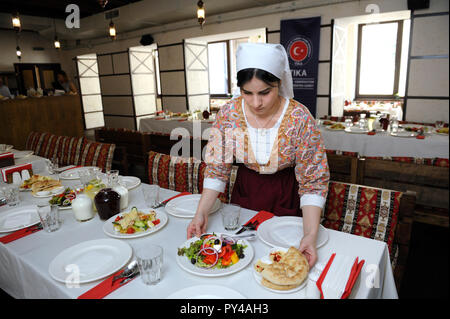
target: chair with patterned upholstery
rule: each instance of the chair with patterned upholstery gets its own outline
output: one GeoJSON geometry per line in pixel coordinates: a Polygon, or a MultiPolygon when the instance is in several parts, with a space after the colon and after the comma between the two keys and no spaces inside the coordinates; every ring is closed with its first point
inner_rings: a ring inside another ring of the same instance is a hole
{"type": "Polygon", "coordinates": [[[332,181],[329,185],[329,190],[323,215],[322,226],[332,229],[385,242],[389,251],[392,266],[397,287],[399,290],[407,260],[412,228],[412,219],[415,203],[415,195],[387,189],[376,188],[354,184],[336,182],[332,181]]]}
{"type": "Polygon", "coordinates": [[[85,140],[81,148],[80,153],[76,161],[76,165],[85,166],[95,166],[100,168],[104,172],[111,170],[114,153],[116,147],[115,144],[100,143],[95,141],[85,140]]]}
{"type": "MultiPolygon", "coordinates": [[[[197,194],[201,193],[203,189],[204,171],[206,167],[206,163],[202,161],[198,161],[191,157],[187,158],[172,156],[152,151],[149,152],[148,162],[149,184],[156,184],[164,188],[180,192],[189,192],[193,194],[197,194]]],[[[229,203],[232,186],[233,186],[237,170],[237,167],[233,167],[230,183],[226,187],[225,192],[220,194],[219,198],[222,202],[229,203]]]]}

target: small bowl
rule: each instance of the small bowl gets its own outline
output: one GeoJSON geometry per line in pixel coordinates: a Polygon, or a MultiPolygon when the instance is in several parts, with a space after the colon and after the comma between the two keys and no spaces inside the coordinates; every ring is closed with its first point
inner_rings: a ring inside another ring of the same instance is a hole
{"type": "Polygon", "coordinates": [[[64,186],[60,186],[62,187],[58,187],[52,190],[51,191],[52,194],[58,194],[63,191],[64,191],[64,186]]]}
{"type": "Polygon", "coordinates": [[[35,194],[38,196],[47,196],[51,194],[51,192],[49,191],[40,191],[35,194]]]}

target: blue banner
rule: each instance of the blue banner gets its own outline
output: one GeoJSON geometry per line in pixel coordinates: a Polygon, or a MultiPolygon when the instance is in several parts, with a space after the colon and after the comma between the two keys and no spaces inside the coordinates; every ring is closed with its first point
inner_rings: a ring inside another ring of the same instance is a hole
{"type": "Polygon", "coordinates": [[[320,33],[321,17],[314,17],[312,18],[282,20],[280,28],[280,42],[286,50],[288,57],[293,80],[294,99],[306,106],[314,118],[316,115],[316,105],[319,55],[320,33]]]}

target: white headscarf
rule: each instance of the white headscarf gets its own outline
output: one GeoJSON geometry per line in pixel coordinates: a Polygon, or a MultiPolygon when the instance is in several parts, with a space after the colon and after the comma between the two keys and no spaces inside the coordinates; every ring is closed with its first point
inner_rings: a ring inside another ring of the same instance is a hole
{"type": "MultiPolygon", "coordinates": [[[[243,43],[239,45],[236,54],[236,66],[237,72],[244,69],[251,68],[257,68],[269,72],[281,80],[281,84],[279,90],[279,94],[287,99],[290,99],[294,97],[293,88],[293,82],[288,60],[287,54],[284,48],[281,44],[255,43],[243,43]]],[[[234,93],[233,97],[241,96],[239,87],[234,93]]]]}

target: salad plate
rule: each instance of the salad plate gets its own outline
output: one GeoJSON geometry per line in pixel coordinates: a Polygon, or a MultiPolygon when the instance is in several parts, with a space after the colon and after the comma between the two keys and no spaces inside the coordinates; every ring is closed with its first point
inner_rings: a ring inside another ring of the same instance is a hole
{"type": "MultiPolygon", "coordinates": [[[[261,223],[257,230],[257,234],[258,238],[268,245],[274,247],[281,247],[288,248],[292,246],[298,247],[303,236],[303,220],[301,217],[287,216],[272,218],[261,223]]],[[[328,230],[320,224],[316,245],[317,248],[322,247],[328,241],[329,235],[328,230]]]]}
{"type": "Polygon", "coordinates": [[[184,270],[195,275],[207,277],[217,277],[229,275],[240,271],[247,267],[251,262],[254,256],[254,250],[250,243],[244,239],[240,239],[231,244],[233,241],[229,242],[231,234],[209,234],[203,238],[193,237],[186,241],[183,245],[178,248],[178,252],[176,258],[178,265],[184,270]],[[220,241],[226,245],[221,248],[221,244],[211,245],[217,238],[222,238],[220,241]],[[217,254],[213,252],[216,250],[217,254]]]}
{"type": "MultiPolygon", "coordinates": [[[[306,287],[307,282],[308,278],[305,279],[299,286],[292,289],[286,290],[281,290],[273,289],[263,285],[261,282],[262,278],[263,278],[261,274],[257,271],[256,270],[256,264],[255,262],[253,269],[253,276],[256,281],[260,286],[269,291],[276,293],[293,293],[298,291],[306,287]]],[[[273,253],[279,251],[283,252],[287,252],[288,249],[283,247],[274,247],[265,255],[261,258],[259,260],[264,263],[267,264],[272,264],[273,262],[268,256],[273,253]]]]}
{"type": "Polygon", "coordinates": [[[101,239],[82,242],[66,249],[59,253],[51,262],[48,269],[51,276],[54,280],[65,283],[71,278],[78,283],[82,284],[98,280],[106,277],[114,273],[126,265],[132,257],[132,247],[125,242],[117,239],[101,239]]]}
{"type": "Polygon", "coordinates": [[[137,187],[141,184],[141,180],[137,177],[131,176],[121,176],[119,177],[120,183],[124,186],[129,190],[131,190],[137,187]]]}
{"type": "Polygon", "coordinates": [[[56,205],[58,205],[59,209],[62,210],[72,209],[71,203],[82,190],[83,189],[79,189],[75,190],[69,187],[67,187],[62,193],[51,196],[53,197],[49,200],[49,204],[56,205]]]}
{"type": "MultiPolygon", "coordinates": [[[[192,195],[186,195],[175,198],[170,201],[166,204],[165,209],[167,213],[176,217],[187,218],[193,218],[197,209],[201,196],[201,194],[194,194],[192,195]]],[[[216,198],[216,201],[210,213],[212,214],[221,208],[222,205],[220,200],[216,198]]]]}
{"type": "Polygon", "coordinates": [[[20,207],[9,210],[0,214],[0,233],[16,231],[36,224],[40,222],[39,216],[35,205],[29,205],[20,207]]]}
{"type": "Polygon", "coordinates": [[[168,216],[164,211],[160,210],[139,209],[134,206],[129,213],[124,212],[113,216],[104,223],[103,228],[104,233],[109,236],[114,238],[127,239],[143,237],[158,231],[166,225],[168,221],[168,216]],[[123,229],[119,221],[125,218],[127,216],[128,216],[130,227],[130,231],[127,232],[127,228],[123,229]],[[139,215],[143,217],[141,221],[139,215]]]}
{"type": "Polygon", "coordinates": [[[214,285],[197,285],[182,289],[168,296],[167,299],[247,299],[243,295],[236,291],[230,288],[224,286],[214,285]]]}
{"type": "Polygon", "coordinates": [[[79,178],[78,172],[84,170],[88,170],[86,169],[93,168],[99,170],[101,170],[97,167],[93,166],[86,166],[84,167],[78,167],[70,169],[67,170],[59,174],[59,178],[61,179],[70,180],[80,179],[79,178]]]}
{"type": "Polygon", "coordinates": [[[399,137],[410,138],[418,136],[416,132],[406,131],[399,131],[397,132],[391,132],[390,135],[395,137],[399,137]]]}

